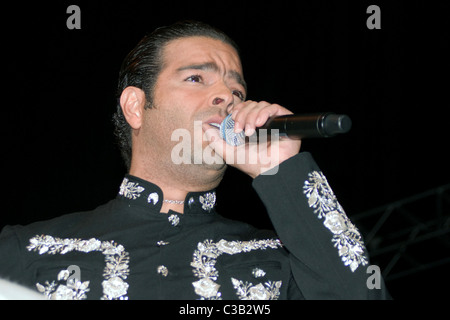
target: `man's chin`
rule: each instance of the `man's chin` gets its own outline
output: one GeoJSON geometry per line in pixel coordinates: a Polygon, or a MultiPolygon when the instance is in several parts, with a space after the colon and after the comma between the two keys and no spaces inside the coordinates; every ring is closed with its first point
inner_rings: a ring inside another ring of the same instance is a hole
{"type": "Polygon", "coordinates": [[[205,156],[205,152],[203,158],[202,157],[201,162],[197,160],[192,162],[194,165],[198,165],[210,170],[215,171],[222,172],[220,171],[225,171],[228,166],[222,158],[213,151],[212,152],[205,156]]]}
{"type": "MultiPolygon", "coordinates": [[[[196,172],[197,177],[195,178],[211,182],[215,181],[214,184],[215,182],[214,189],[218,185],[223,178],[228,167],[228,165],[224,163],[212,163],[210,164],[204,163],[200,164],[192,164],[192,165],[197,167],[197,170],[192,170],[192,172],[196,172]]],[[[190,169],[186,168],[184,169],[188,170],[190,169]]]]}
{"type": "Polygon", "coordinates": [[[219,172],[217,173],[223,172],[227,169],[228,165],[224,163],[222,164],[204,164],[202,165],[209,169],[215,171],[219,172]]]}

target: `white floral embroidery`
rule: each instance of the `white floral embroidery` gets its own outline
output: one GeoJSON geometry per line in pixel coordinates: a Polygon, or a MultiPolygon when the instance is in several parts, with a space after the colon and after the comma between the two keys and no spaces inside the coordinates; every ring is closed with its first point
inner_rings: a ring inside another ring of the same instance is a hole
{"type": "Polygon", "coordinates": [[[154,192],[152,193],[150,193],[147,199],[148,204],[149,203],[153,203],[153,205],[156,205],[157,204],[159,200],[159,196],[158,193],[154,192]]]}
{"type": "Polygon", "coordinates": [[[70,274],[69,270],[62,270],[57,277],[57,282],[53,280],[50,284],[47,280],[44,285],[37,283],[36,286],[39,292],[43,293],[48,299],[53,300],[82,300],[87,298],[86,293],[90,291],[89,286],[89,281],[81,282],[74,278],[69,278],[70,274]]]}
{"type": "MultiPolygon", "coordinates": [[[[111,299],[127,299],[126,295],[129,285],[124,281],[129,274],[129,254],[125,250],[123,246],[117,244],[112,241],[101,241],[93,238],[88,240],[74,239],[63,239],[46,235],[42,235],[31,238],[27,247],[28,251],[36,251],[40,254],[65,254],[72,251],[76,251],[88,253],[94,251],[98,251],[105,255],[106,266],[103,275],[105,279],[102,283],[104,296],[101,299],[113,300],[111,299]]],[[[53,298],[71,298],[70,289],[73,293],[77,292],[77,297],[80,296],[84,298],[84,293],[88,291],[84,286],[90,282],[79,283],[68,283],[63,287],[54,282],[50,283],[47,281],[45,287],[37,283],[38,290],[53,298]],[[57,294],[52,296],[55,292],[57,294]]],[[[64,279],[67,273],[60,273],[57,280],[64,279]]]]}
{"type": "MultiPolygon", "coordinates": [[[[232,255],[255,250],[264,250],[268,248],[273,249],[277,249],[282,246],[281,242],[277,239],[254,240],[248,241],[227,241],[223,239],[215,243],[211,240],[207,240],[198,243],[197,248],[194,252],[192,264],[194,275],[201,280],[193,282],[195,293],[200,296],[202,300],[206,299],[210,300],[221,299],[221,294],[219,290],[220,286],[215,282],[218,278],[219,274],[215,266],[218,257],[224,253],[232,255]]],[[[250,297],[255,298],[261,295],[254,294],[250,297]]],[[[278,297],[275,291],[273,291],[273,297],[278,297]]],[[[275,282],[279,284],[278,289],[281,287],[281,281],[275,282]]],[[[240,298],[244,297],[237,293],[240,298]]],[[[260,287],[252,291],[259,289],[260,287]]]]}
{"type": "Polygon", "coordinates": [[[135,182],[130,182],[128,178],[124,178],[120,187],[119,194],[129,199],[133,199],[134,200],[139,197],[141,193],[146,189],[140,185],[139,187],[139,183],[135,182]]]}
{"type": "Polygon", "coordinates": [[[118,299],[122,300],[126,300],[127,298],[126,296],[129,285],[125,282],[124,282],[122,278],[115,276],[114,276],[102,282],[103,292],[106,293],[106,297],[103,297],[107,300],[114,300],[118,299]]]}
{"type": "Polygon", "coordinates": [[[208,278],[203,278],[198,281],[194,282],[193,283],[194,289],[196,293],[202,297],[202,300],[207,299],[212,299],[210,300],[216,299],[220,299],[221,295],[222,294],[218,291],[221,285],[219,285],[210,279],[208,278]]]}
{"type": "Polygon", "coordinates": [[[209,211],[215,206],[216,200],[216,193],[214,192],[210,192],[212,193],[207,193],[206,192],[205,197],[201,196],[200,195],[199,200],[202,204],[202,209],[208,211],[209,211]]]}
{"type": "Polygon", "coordinates": [[[324,224],[333,234],[332,242],[338,250],[339,255],[346,266],[349,266],[353,273],[360,265],[365,266],[368,262],[364,253],[365,247],[358,229],[352,223],[339,203],[327,180],[322,172],[314,171],[309,174],[309,179],[304,182],[303,191],[308,200],[308,205],[313,208],[319,219],[324,218],[324,224]]]}
{"type": "Polygon", "coordinates": [[[232,282],[234,287],[237,291],[238,297],[242,300],[277,300],[280,294],[279,290],[283,282],[279,281],[274,282],[270,281],[263,284],[260,283],[256,285],[251,284],[253,283],[245,282],[232,278],[232,282]]]}

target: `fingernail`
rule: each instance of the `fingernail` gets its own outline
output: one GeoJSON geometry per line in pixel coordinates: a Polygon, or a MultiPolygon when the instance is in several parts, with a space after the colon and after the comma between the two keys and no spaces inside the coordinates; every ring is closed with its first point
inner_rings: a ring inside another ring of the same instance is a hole
{"type": "Polygon", "coordinates": [[[248,125],[246,125],[245,130],[245,135],[247,136],[251,136],[255,131],[255,129],[254,129],[248,125]]]}

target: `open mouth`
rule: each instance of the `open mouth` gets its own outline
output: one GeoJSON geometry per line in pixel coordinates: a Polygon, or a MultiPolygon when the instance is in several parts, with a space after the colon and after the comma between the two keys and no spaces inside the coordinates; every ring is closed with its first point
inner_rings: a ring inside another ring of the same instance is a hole
{"type": "Polygon", "coordinates": [[[216,123],[209,123],[209,125],[218,129],[220,129],[220,124],[216,123]]]}

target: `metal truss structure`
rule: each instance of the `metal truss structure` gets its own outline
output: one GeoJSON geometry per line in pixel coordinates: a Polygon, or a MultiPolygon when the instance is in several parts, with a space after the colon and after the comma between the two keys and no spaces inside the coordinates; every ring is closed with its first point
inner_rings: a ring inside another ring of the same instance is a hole
{"type": "Polygon", "coordinates": [[[360,229],[365,238],[365,243],[370,255],[371,263],[379,265],[387,285],[394,280],[416,277],[425,270],[432,272],[441,272],[446,264],[450,264],[450,184],[448,184],[362,213],[352,216],[351,219],[360,229]]]}

